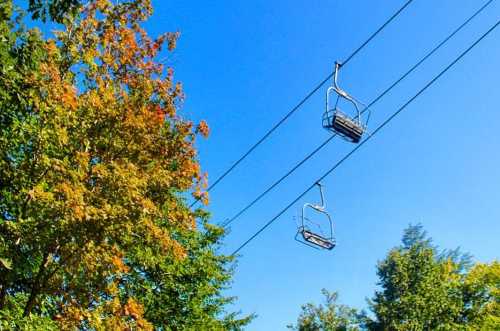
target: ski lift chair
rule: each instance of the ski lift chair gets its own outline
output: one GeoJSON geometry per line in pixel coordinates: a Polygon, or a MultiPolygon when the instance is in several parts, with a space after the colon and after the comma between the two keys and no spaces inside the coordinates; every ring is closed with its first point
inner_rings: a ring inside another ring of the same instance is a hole
{"type": "Polygon", "coordinates": [[[301,217],[301,224],[298,229],[295,240],[312,247],[320,249],[332,250],[336,244],[334,237],[333,226],[333,222],[331,217],[325,209],[324,196],[323,197],[322,185],[318,182],[321,198],[321,205],[306,203],[303,205],[301,217]],[[312,221],[306,214],[306,210],[312,210],[316,214],[315,218],[321,217],[322,219],[323,227],[319,224],[321,223],[312,221]],[[319,231],[313,231],[311,227],[312,223],[318,227],[319,231]]]}
{"type": "Polygon", "coordinates": [[[326,94],[326,107],[322,121],[323,127],[328,130],[339,135],[349,142],[356,143],[360,141],[365,130],[365,126],[362,122],[360,108],[365,108],[364,105],[359,102],[339,87],[337,82],[338,72],[340,65],[337,61],[335,64],[334,79],[333,81],[334,85],[328,88],[326,94]],[[340,110],[339,103],[342,101],[347,101],[347,104],[351,104],[354,108],[356,116],[352,117],[340,110]],[[331,104],[332,93],[336,93],[336,100],[333,106],[331,104]]]}

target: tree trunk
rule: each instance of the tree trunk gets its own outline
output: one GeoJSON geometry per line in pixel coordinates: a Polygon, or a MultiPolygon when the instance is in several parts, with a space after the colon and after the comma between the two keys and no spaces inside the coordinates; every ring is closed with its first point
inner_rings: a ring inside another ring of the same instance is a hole
{"type": "Polygon", "coordinates": [[[38,295],[42,287],[42,284],[40,284],[43,274],[45,271],[49,254],[50,253],[46,252],[43,257],[43,259],[39,270],[33,282],[29,298],[26,304],[23,315],[24,317],[28,316],[31,312],[35,304],[37,295],[38,295]]]}
{"type": "Polygon", "coordinates": [[[2,310],[4,308],[6,296],[7,290],[7,284],[3,283],[2,283],[0,291],[0,310],[2,310]]]}

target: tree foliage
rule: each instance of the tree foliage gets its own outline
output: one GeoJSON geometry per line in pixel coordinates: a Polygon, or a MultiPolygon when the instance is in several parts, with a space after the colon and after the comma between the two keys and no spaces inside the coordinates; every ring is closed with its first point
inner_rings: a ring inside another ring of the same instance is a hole
{"type": "Polygon", "coordinates": [[[205,231],[183,231],[174,233],[188,252],[186,258],[178,261],[166,259],[153,270],[142,271],[146,274],[132,273],[133,281],[128,282],[127,292],[131,293],[144,303],[146,319],[157,325],[168,325],[168,329],[173,330],[238,330],[250,322],[253,316],[238,318],[237,314],[224,312],[224,307],[233,302],[234,298],[223,297],[222,292],[230,282],[233,266],[232,262],[233,258],[215,254],[214,249],[219,245],[223,235],[223,229],[204,222],[205,231]]]}
{"type": "Polygon", "coordinates": [[[49,19],[59,23],[63,22],[64,18],[68,15],[76,16],[81,5],[81,0],[29,0],[29,5],[28,9],[32,14],[32,19],[40,19],[43,21],[49,20],[49,19]]]}
{"type": "Polygon", "coordinates": [[[288,328],[293,330],[302,331],[319,331],[323,330],[334,331],[353,331],[360,330],[359,323],[360,320],[357,311],[353,308],[337,303],[338,297],[338,293],[335,292],[331,293],[326,290],[322,291],[325,298],[325,304],[316,305],[309,303],[301,307],[301,312],[297,320],[296,325],[289,325],[288,328]]]}
{"type": "Polygon", "coordinates": [[[494,330],[500,328],[500,264],[497,260],[489,264],[478,263],[469,271],[465,278],[463,286],[463,292],[465,305],[463,315],[463,319],[467,324],[467,330],[494,330]]]}
{"type": "Polygon", "coordinates": [[[471,257],[458,250],[439,252],[438,248],[432,245],[432,241],[420,225],[406,228],[402,241],[402,245],[391,250],[386,258],[380,262],[377,268],[380,289],[376,293],[370,305],[375,317],[367,323],[369,329],[374,330],[459,330],[498,329],[500,325],[499,297],[500,281],[499,283],[500,271],[496,261],[490,265],[478,263],[471,268],[471,257]]]}
{"type": "Polygon", "coordinates": [[[381,289],[376,292],[371,307],[376,317],[376,321],[371,328],[383,330],[456,330],[459,326],[463,303],[461,288],[462,276],[459,265],[451,259],[441,259],[436,249],[419,226],[413,226],[406,230],[403,239],[403,245],[392,249],[384,260],[379,263],[377,272],[381,289]]]}
{"type": "MultiPolygon", "coordinates": [[[[250,320],[225,313],[223,306],[232,301],[221,294],[231,277],[231,259],[216,254],[215,250],[222,235],[221,230],[206,223],[200,230],[194,220],[208,217],[201,210],[191,211],[182,197],[188,191],[206,203],[208,198],[202,191],[207,181],[197,161],[194,143],[197,135],[208,136],[207,123],[194,124],[177,113],[184,97],[181,84],[174,81],[173,68],[166,68],[157,59],[164,48],[167,54],[175,48],[178,33],[169,33],[152,39],[140,26],[153,12],[149,0],[132,0],[115,4],[107,0],[90,1],[77,15],[71,15],[63,8],[60,21],[64,23],[53,39],[46,40],[35,30],[23,31],[13,19],[12,1],[0,4],[1,71],[0,89],[0,327],[27,329],[151,329],[156,328],[177,330],[206,325],[211,329],[238,329],[250,320]]],[[[65,1],[51,1],[55,6],[65,1]]]]}
{"type": "Polygon", "coordinates": [[[379,331],[460,330],[500,330],[500,264],[497,260],[489,264],[479,263],[472,265],[470,256],[457,250],[447,251],[439,251],[422,227],[418,225],[405,229],[401,245],[391,249],[385,259],[377,265],[377,274],[379,278],[379,287],[369,305],[373,314],[356,314],[356,309],[336,305],[336,293],[332,296],[327,296],[327,305],[318,307],[311,304],[303,306],[297,325],[291,327],[297,330],[347,330],[359,328],[365,330],[379,331]]]}

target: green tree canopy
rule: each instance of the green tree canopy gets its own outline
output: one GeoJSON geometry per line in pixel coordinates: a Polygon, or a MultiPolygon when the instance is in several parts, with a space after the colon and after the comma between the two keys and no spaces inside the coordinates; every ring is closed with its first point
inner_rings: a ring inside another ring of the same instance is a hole
{"type": "Polygon", "coordinates": [[[32,19],[40,19],[43,21],[49,20],[49,19],[59,23],[62,23],[65,17],[69,15],[72,16],[76,15],[81,6],[81,0],[29,0],[29,5],[28,9],[32,14],[32,19]]]}
{"type": "MultiPolygon", "coordinates": [[[[230,284],[233,267],[233,257],[215,254],[223,238],[223,229],[206,223],[207,215],[202,213],[199,217],[203,220],[203,231],[191,231],[171,229],[174,234],[186,249],[188,253],[185,259],[180,260],[169,258],[163,260],[152,269],[133,268],[134,272],[128,273],[131,280],[127,282],[124,291],[129,296],[134,297],[144,305],[145,318],[156,326],[163,326],[167,330],[239,330],[250,322],[254,316],[238,317],[237,313],[226,313],[224,309],[229,304],[233,303],[235,298],[231,297],[224,297],[222,291],[230,284]]],[[[145,254],[140,247],[134,254],[145,254]]]]}
{"type": "Polygon", "coordinates": [[[500,264],[497,260],[489,264],[478,263],[469,271],[465,278],[463,285],[464,308],[463,315],[463,320],[466,325],[468,330],[496,330],[500,329],[500,264]]]}
{"type": "Polygon", "coordinates": [[[309,303],[301,307],[301,312],[295,325],[289,325],[288,328],[293,330],[302,331],[353,331],[360,330],[359,323],[360,320],[356,310],[345,305],[337,303],[338,299],[338,293],[334,292],[331,293],[326,290],[322,290],[323,294],[325,297],[325,304],[316,305],[312,303],[309,303]]]}
{"type": "Polygon", "coordinates": [[[327,306],[308,304],[303,306],[297,324],[290,327],[296,330],[354,330],[358,329],[376,331],[460,330],[500,330],[500,264],[497,260],[489,264],[480,263],[472,264],[470,255],[461,253],[459,249],[448,251],[440,251],[433,243],[421,226],[409,226],[404,232],[401,245],[390,250],[385,259],[377,265],[377,274],[379,278],[379,287],[369,305],[373,314],[357,314],[355,309],[336,304],[337,294],[327,295],[327,306]]]}
{"type": "Polygon", "coordinates": [[[380,290],[376,291],[375,296],[370,306],[376,318],[370,328],[377,330],[455,330],[459,327],[464,303],[461,288],[463,277],[460,259],[446,258],[441,256],[423,230],[421,226],[410,226],[405,232],[402,240],[403,244],[391,250],[386,258],[380,262],[377,268],[380,290]]]}

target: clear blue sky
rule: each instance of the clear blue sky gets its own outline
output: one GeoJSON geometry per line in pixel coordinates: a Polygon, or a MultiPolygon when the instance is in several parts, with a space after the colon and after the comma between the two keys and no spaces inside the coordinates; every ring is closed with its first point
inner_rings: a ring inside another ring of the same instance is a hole
{"type": "MultiPolygon", "coordinates": [[[[335,220],[338,245],[332,252],[315,251],[293,241],[297,226],[293,218],[304,202],[317,200],[317,192],[312,192],[242,251],[232,287],[227,293],[239,297],[234,309],[259,315],[248,330],[282,330],[297,317],[301,304],[309,301],[321,302],[321,288],[340,291],[341,302],[360,308],[366,308],[365,298],[372,296],[377,282],[375,267],[391,247],[399,243],[403,229],[410,223],[421,222],[438,245],[444,248],[462,247],[480,261],[489,261],[500,257],[500,213],[499,193],[500,175],[500,113],[498,105],[500,62],[500,30],[492,34],[376,137],[364,146],[325,181],[327,205],[335,220]]],[[[156,1],[154,15],[146,26],[153,35],[168,31],[180,30],[181,38],[170,62],[184,86],[187,97],[182,113],[196,120],[206,119],[212,130],[210,138],[199,144],[201,162],[212,181],[258,139],[332,69],[334,61],[344,59],[405,1],[339,1],[260,0],[250,1],[156,1]]],[[[343,87],[365,102],[369,102],[483,4],[485,0],[416,0],[405,12],[342,70],[341,79],[343,87]]],[[[212,192],[210,208],[214,221],[221,221],[231,216],[324,140],[330,134],[320,127],[325,94],[323,88],[274,135],[212,192]]],[[[229,253],[292,200],[353,146],[337,138],[318,155],[236,222],[226,240],[223,252],[229,253]]],[[[499,18],[500,1],[495,1],[485,12],[374,108],[371,122],[373,127],[401,105],[499,18]]]]}
{"type": "MultiPolygon", "coordinates": [[[[372,296],[377,281],[375,266],[391,247],[398,244],[403,230],[410,222],[421,222],[439,245],[446,248],[461,247],[483,262],[499,258],[500,212],[499,194],[500,170],[500,114],[498,105],[500,62],[500,31],[496,31],[377,136],[325,181],[327,205],[335,220],[338,245],[332,252],[315,251],[293,241],[296,229],[293,217],[302,205],[297,205],[242,251],[230,294],[240,297],[234,308],[259,315],[248,330],[281,330],[296,319],[301,304],[309,301],[320,302],[322,288],[339,291],[341,302],[366,309],[365,298],[372,296]]],[[[334,61],[343,59],[401,5],[403,1],[212,1],[157,1],[154,15],[148,26],[149,32],[180,30],[182,35],[172,61],[178,79],[183,82],[187,97],[183,112],[190,117],[207,120],[212,130],[211,139],[199,144],[201,164],[213,180],[258,139],[332,69],[334,61]]],[[[486,1],[443,1],[417,0],[343,70],[340,79],[346,89],[364,101],[369,102],[486,1]]],[[[325,139],[330,134],[321,128],[324,94],[322,89],[273,136],[212,192],[210,209],[216,222],[231,216],[325,139]]],[[[282,208],[352,147],[348,142],[336,140],[234,224],[222,251],[229,253],[282,208]]],[[[405,101],[499,18],[500,5],[498,1],[373,109],[372,126],[376,125],[405,101]]],[[[300,203],[317,200],[316,192],[312,192],[300,203]]]]}

